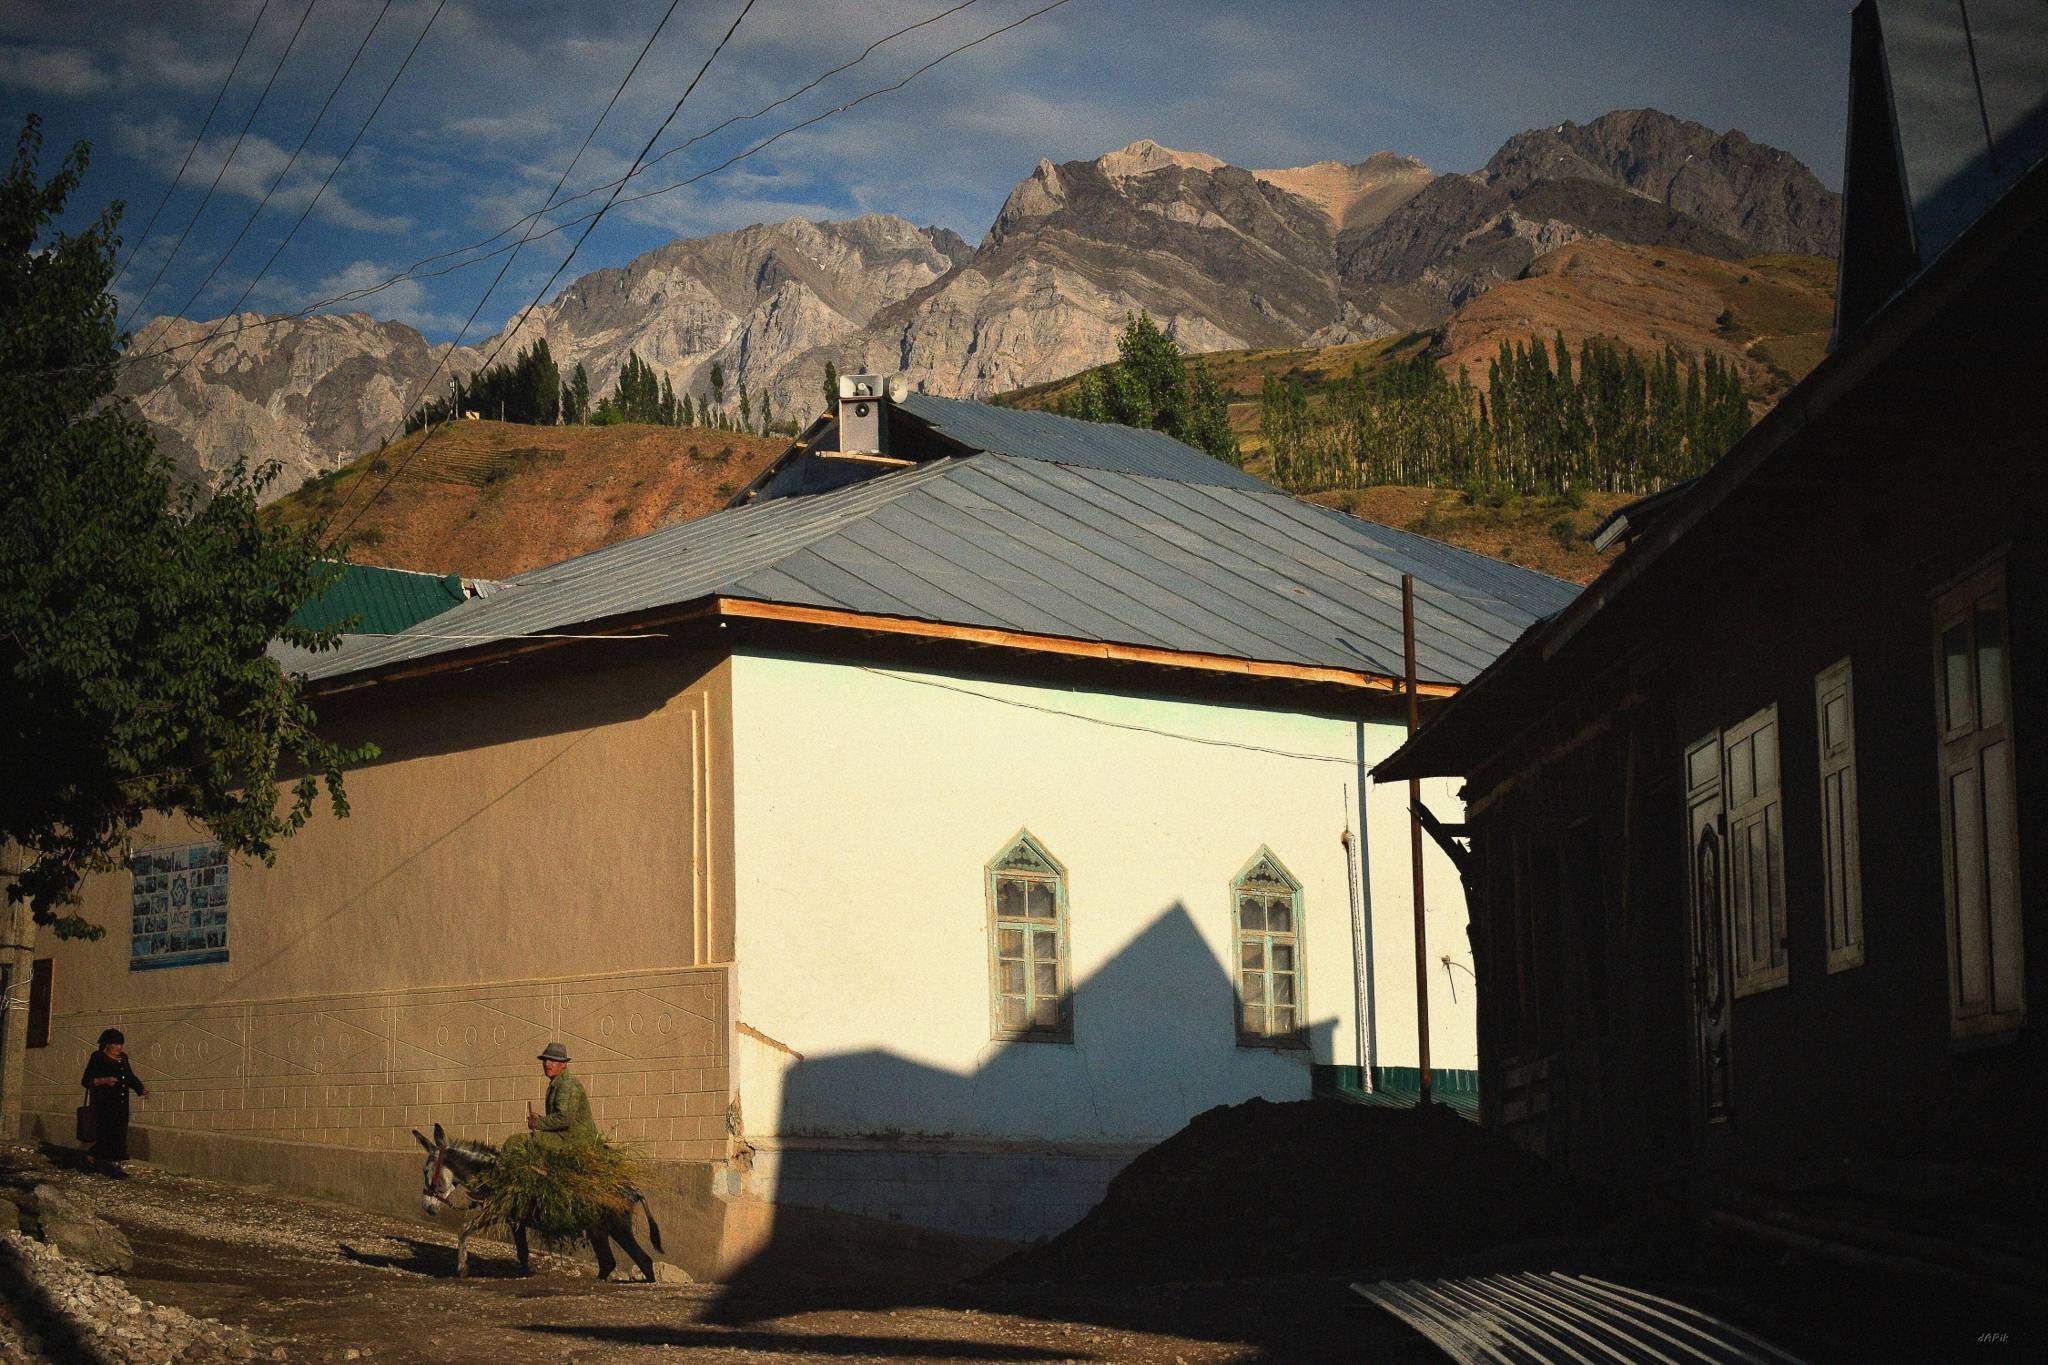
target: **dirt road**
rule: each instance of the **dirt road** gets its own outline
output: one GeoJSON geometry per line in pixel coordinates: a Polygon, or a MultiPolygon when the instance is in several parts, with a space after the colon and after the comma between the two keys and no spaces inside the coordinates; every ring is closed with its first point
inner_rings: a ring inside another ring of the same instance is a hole
{"type": "Polygon", "coordinates": [[[138,1297],[244,1328],[272,1358],[296,1361],[477,1362],[684,1360],[1054,1362],[1378,1361],[1441,1359],[1417,1335],[1351,1296],[1340,1279],[1308,1277],[1095,1292],[995,1287],[852,1301],[802,1284],[732,1291],[713,1285],[600,1283],[571,1260],[540,1257],[533,1276],[519,1277],[509,1246],[488,1242],[472,1252],[472,1279],[453,1278],[453,1231],[428,1220],[399,1220],[265,1190],[177,1176],[135,1162],[125,1183],[71,1170],[38,1175],[84,1194],[131,1238],[138,1261],[125,1283],[138,1297]]]}

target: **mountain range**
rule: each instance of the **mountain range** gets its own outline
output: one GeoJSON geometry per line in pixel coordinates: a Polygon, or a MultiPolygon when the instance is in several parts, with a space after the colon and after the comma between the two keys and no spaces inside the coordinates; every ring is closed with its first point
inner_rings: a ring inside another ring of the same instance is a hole
{"type": "MultiPolygon", "coordinates": [[[[1015,187],[980,243],[879,213],[837,222],[788,221],[675,242],[574,280],[528,318],[518,333],[448,355],[443,373],[470,371],[503,342],[503,356],[543,335],[563,370],[584,364],[596,393],[609,390],[629,350],[670,379],[678,392],[706,393],[712,363],[722,364],[728,389],[770,394],[777,415],[808,419],[819,405],[826,361],[844,371],[903,372],[932,393],[976,397],[1056,380],[1111,358],[1126,314],[1148,311],[1189,351],[1341,345],[1439,327],[1457,310],[1565,245],[1591,238],[1734,262],[1768,252],[1832,257],[1840,228],[1841,199],[1787,152],[1652,110],[1625,110],[1514,136],[1476,174],[1437,173],[1412,158],[1383,152],[1359,162],[1259,170],[1143,140],[1089,161],[1041,162],[1015,187]]],[[[203,347],[133,364],[122,384],[133,395],[161,388],[144,410],[181,471],[206,481],[243,452],[284,462],[280,493],[377,444],[442,354],[405,324],[353,314],[286,319],[235,318],[203,347]]],[[[216,324],[158,318],[136,336],[136,354],[205,336],[216,324]]]]}

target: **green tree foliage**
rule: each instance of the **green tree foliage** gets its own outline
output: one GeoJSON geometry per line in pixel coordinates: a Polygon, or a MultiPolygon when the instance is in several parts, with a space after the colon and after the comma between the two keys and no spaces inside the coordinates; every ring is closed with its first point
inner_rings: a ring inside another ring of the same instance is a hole
{"type": "Polygon", "coordinates": [[[587,371],[580,361],[576,366],[569,384],[564,388],[564,421],[570,423],[581,423],[588,420],[590,401],[590,385],[587,371]]]}
{"type": "Polygon", "coordinates": [[[740,430],[751,432],[752,428],[752,411],[748,392],[743,385],[738,392],[738,405],[740,430]]]}
{"type": "Polygon", "coordinates": [[[661,424],[668,420],[664,415],[663,388],[666,381],[637,356],[637,351],[630,351],[616,380],[614,392],[601,400],[592,418],[597,424],[636,423],[661,424]]]}
{"type": "Polygon", "coordinates": [[[291,628],[288,617],[326,581],[316,530],[283,528],[257,515],[257,496],[276,470],[236,468],[212,497],[178,481],[133,407],[113,395],[122,338],[107,287],[114,269],[118,204],[76,234],[52,231],[84,171],[89,149],[78,145],[49,182],[40,180],[40,121],[28,119],[0,193],[0,648],[1,841],[17,843],[26,858],[6,893],[63,936],[99,937],[104,930],[65,910],[83,876],[119,866],[130,834],[149,811],[187,815],[238,856],[271,859],[276,845],[311,818],[323,785],[336,814],[347,814],[341,771],[375,750],[343,751],[320,739],[303,689],[264,652],[272,639],[320,649],[337,636],[291,628]],[[298,774],[281,793],[280,768],[298,774]]]}
{"type": "Polygon", "coordinates": [[[721,362],[713,360],[709,372],[709,381],[714,402],[722,417],[725,401],[725,371],[721,362]]]}
{"type": "Polygon", "coordinates": [[[459,417],[464,412],[473,411],[485,418],[523,424],[554,425],[563,419],[564,384],[544,337],[518,352],[512,363],[490,366],[468,378],[457,376],[447,397],[424,405],[407,418],[406,431],[414,431],[459,417]]]}
{"type": "Polygon", "coordinates": [[[1234,466],[1242,464],[1238,443],[1230,427],[1227,401],[1204,365],[1191,362],[1147,314],[1129,317],[1119,341],[1119,360],[1081,376],[1076,393],[1059,406],[1060,413],[1090,421],[1111,422],[1164,432],[1234,466]]]}
{"type": "Polygon", "coordinates": [[[1652,491],[1705,470],[1747,430],[1752,419],[1739,374],[1716,356],[1684,363],[1674,348],[1649,357],[1607,340],[1587,339],[1574,357],[1560,334],[1552,344],[1503,342],[1481,392],[1462,375],[1450,379],[1424,354],[1372,374],[1356,366],[1351,375],[1312,394],[1301,375],[1267,377],[1260,397],[1260,428],[1278,484],[1300,491],[1379,484],[1466,486],[1518,492],[1652,491]]]}
{"type": "Polygon", "coordinates": [[[833,410],[839,398],[839,374],[834,363],[828,359],[825,365],[824,379],[825,411],[829,412],[833,410]]]}

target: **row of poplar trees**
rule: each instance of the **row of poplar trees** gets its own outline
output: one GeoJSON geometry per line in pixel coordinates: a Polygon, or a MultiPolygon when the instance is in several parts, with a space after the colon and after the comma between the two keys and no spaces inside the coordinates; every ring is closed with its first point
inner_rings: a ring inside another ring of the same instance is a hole
{"type": "Polygon", "coordinates": [[[580,362],[565,381],[544,337],[518,352],[512,362],[487,367],[470,376],[456,378],[447,397],[426,403],[409,416],[406,429],[411,432],[473,412],[484,418],[533,425],[644,423],[673,426],[694,426],[767,435],[774,428],[772,401],[766,389],[750,395],[744,387],[738,388],[736,408],[728,410],[724,365],[714,361],[709,370],[710,391],[696,396],[676,393],[670,380],[630,351],[611,393],[593,400],[587,371],[580,362]]]}
{"type": "Polygon", "coordinates": [[[1738,372],[1717,357],[1686,361],[1672,348],[1648,357],[1611,341],[1587,339],[1574,357],[1560,333],[1553,344],[1502,342],[1482,392],[1463,374],[1450,378],[1424,354],[1371,374],[1356,366],[1350,376],[1325,387],[1319,404],[1298,375],[1266,378],[1260,398],[1260,431],[1274,459],[1274,480],[1296,491],[1388,484],[1459,486],[1524,493],[1581,491],[1650,492],[1704,471],[1748,429],[1753,418],[1738,372]]]}

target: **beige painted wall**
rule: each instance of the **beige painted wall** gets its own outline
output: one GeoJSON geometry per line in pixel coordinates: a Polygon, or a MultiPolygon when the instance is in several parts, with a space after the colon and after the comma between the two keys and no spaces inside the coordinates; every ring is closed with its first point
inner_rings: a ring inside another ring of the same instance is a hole
{"type": "MultiPolygon", "coordinates": [[[[1302,1098],[1309,1093],[1308,1061],[1356,1063],[1355,977],[1341,829],[1358,826],[1360,725],[1338,718],[1015,684],[767,655],[738,655],[733,666],[739,1039],[734,1044],[745,1130],[749,1135],[935,1136],[1113,1144],[1167,1136],[1200,1109],[1249,1097],[1302,1098]],[[988,928],[982,869],[1019,829],[1028,828],[1067,869],[1076,1036],[1072,1044],[991,1042],[988,928]],[[1232,1009],[1234,951],[1228,884],[1263,843],[1303,882],[1309,1055],[1237,1046],[1232,1009]]],[[[1414,1063],[1413,966],[1405,787],[1369,798],[1381,1064],[1414,1063]]],[[[1461,896],[1449,862],[1430,847],[1432,930],[1469,967],[1461,896]]],[[[1471,994],[1462,980],[1459,1001],[1435,992],[1436,1064],[1472,1067],[1471,994]]],[[[1399,742],[1394,724],[1364,725],[1367,766],[1399,742]]],[[[1431,791],[1439,813],[1457,818],[1447,790],[1431,791]]]]}
{"type": "MultiPolygon", "coordinates": [[[[347,777],[351,816],[322,815],[282,845],[275,866],[235,865],[230,879],[229,962],[131,973],[125,872],[91,879],[81,913],[111,930],[103,940],[55,948],[51,1047],[29,1053],[29,1109],[64,1116],[76,1102],[78,1074],[101,1026],[122,1026],[152,1095],[138,1123],[393,1151],[411,1146],[408,1129],[441,1121],[453,1132],[500,1137],[523,1125],[525,1103],[543,1090],[532,1055],[552,1036],[565,1038],[592,1093],[599,1122],[661,1157],[712,1158],[726,1153],[728,989],[723,963],[731,958],[729,674],[723,662],[670,657],[611,667],[538,666],[328,702],[340,738],[373,737],[385,754],[347,777]]],[[[154,821],[140,832],[139,845],[195,838],[188,826],[154,821]]]]}

